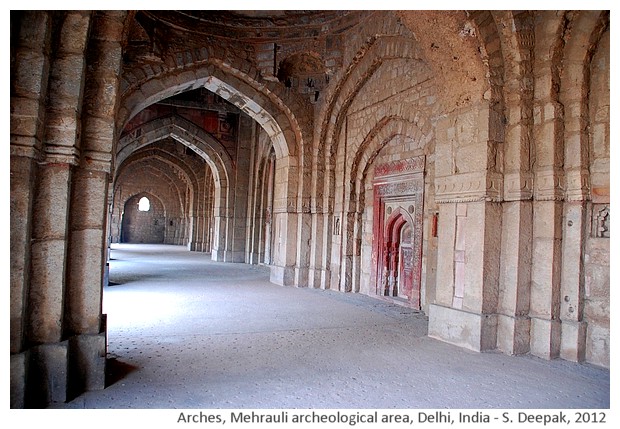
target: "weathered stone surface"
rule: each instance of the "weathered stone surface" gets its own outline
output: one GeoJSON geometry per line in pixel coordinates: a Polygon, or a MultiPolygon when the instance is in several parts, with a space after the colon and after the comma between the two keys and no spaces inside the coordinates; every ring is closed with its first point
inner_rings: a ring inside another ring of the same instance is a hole
{"type": "Polygon", "coordinates": [[[213,260],[268,264],[273,283],[375,295],[385,290],[380,274],[387,266],[392,286],[410,285],[413,272],[417,299],[381,296],[429,313],[429,335],[476,351],[492,350],[609,365],[610,287],[610,26],[609,11],[354,11],[228,12],[82,11],[26,12],[11,15],[11,352],[15,359],[15,407],[63,399],[60,390],[87,390],[101,387],[101,291],[109,242],[138,241],[185,245],[189,250],[210,253],[213,260]],[[29,354],[45,391],[19,394],[20,357],[29,354]],[[391,174],[409,174],[407,162],[421,159],[416,178],[379,186],[391,174]],[[63,361],[75,363],[69,384],[62,374],[63,361]],[[388,222],[390,209],[400,221],[414,225],[413,230],[388,222]],[[137,207],[142,196],[150,199],[152,211],[142,213],[137,207]],[[76,334],[67,350],[61,340],[76,334]]]}
{"type": "Polygon", "coordinates": [[[26,377],[28,365],[28,352],[11,354],[10,359],[10,408],[25,408],[26,400],[26,377]]]}
{"type": "Polygon", "coordinates": [[[30,351],[30,358],[28,364],[28,369],[25,406],[29,408],[41,408],[51,403],[58,402],[65,402],[68,398],[67,394],[68,360],[68,341],[40,345],[33,347],[30,351]]]}
{"type": "Polygon", "coordinates": [[[454,344],[476,351],[481,351],[496,349],[497,331],[497,315],[482,315],[432,304],[429,308],[429,336],[444,341],[454,344]]]}
{"type": "Polygon", "coordinates": [[[73,337],[69,340],[69,349],[71,352],[69,356],[69,371],[68,375],[70,384],[69,388],[75,395],[85,391],[97,390],[101,390],[106,387],[105,383],[106,345],[106,334],[98,334],[96,335],[80,335],[73,337]]]}

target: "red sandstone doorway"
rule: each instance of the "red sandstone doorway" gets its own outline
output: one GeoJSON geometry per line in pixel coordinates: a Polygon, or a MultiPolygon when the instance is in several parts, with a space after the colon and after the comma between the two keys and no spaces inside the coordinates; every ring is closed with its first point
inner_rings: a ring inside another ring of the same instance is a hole
{"type": "Polygon", "coordinates": [[[373,277],[375,281],[375,291],[378,296],[404,304],[417,310],[421,310],[421,283],[424,175],[424,157],[419,157],[377,166],[375,173],[373,207],[373,277]]]}

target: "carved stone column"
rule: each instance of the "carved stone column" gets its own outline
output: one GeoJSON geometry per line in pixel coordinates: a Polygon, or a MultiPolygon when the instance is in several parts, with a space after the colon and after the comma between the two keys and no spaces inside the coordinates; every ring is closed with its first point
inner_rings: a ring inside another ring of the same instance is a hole
{"type": "Polygon", "coordinates": [[[534,175],[532,259],[530,307],[531,326],[530,337],[530,351],[533,355],[549,359],[559,356],[561,332],[561,323],[559,319],[560,301],[560,287],[562,227],[562,221],[565,180],[562,167],[564,162],[563,143],[563,130],[564,108],[557,100],[559,50],[554,48],[562,23],[560,19],[549,13],[546,25],[536,27],[536,47],[534,69],[534,109],[533,139],[535,156],[534,175]]]}
{"type": "Polygon", "coordinates": [[[37,168],[37,160],[41,155],[42,138],[49,67],[49,47],[51,31],[51,19],[47,12],[23,12],[19,23],[18,40],[11,52],[11,84],[10,191],[10,320],[11,408],[23,408],[25,404],[25,389],[28,354],[25,350],[25,325],[27,318],[27,300],[31,275],[29,265],[31,255],[32,213],[32,206],[34,198],[34,180],[37,168]]]}
{"type": "Polygon", "coordinates": [[[79,166],[74,169],[71,187],[71,212],[69,228],[69,246],[67,258],[67,276],[64,327],[64,334],[69,340],[69,388],[74,395],[85,391],[103,389],[105,385],[106,334],[105,317],[102,313],[102,292],[107,251],[106,227],[108,215],[108,189],[115,135],[114,115],[116,110],[122,54],[121,42],[126,12],[99,12],[94,14],[87,56],[88,70],[85,75],[84,106],[82,113],[81,158],[79,166]]]}
{"type": "MultiPolygon", "coordinates": [[[[28,341],[34,345],[28,371],[29,406],[38,407],[54,402],[61,402],[67,400],[69,355],[69,346],[63,335],[67,259],[70,198],[73,168],[78,165],[80,151],[79,126],[83,93],[85,65],[85,52],[90,23],[90,12],[68,12],[62,15],[58,43],[50,69],[50,81],[44,143],[45,158],[39,169],[33,207],[36,219],[33,225],[31,256],[31,285],[28,297],[29,318],[27,326],[28,341]]],[[[102,206],[107,201],[103,197],[102,206]]]]}

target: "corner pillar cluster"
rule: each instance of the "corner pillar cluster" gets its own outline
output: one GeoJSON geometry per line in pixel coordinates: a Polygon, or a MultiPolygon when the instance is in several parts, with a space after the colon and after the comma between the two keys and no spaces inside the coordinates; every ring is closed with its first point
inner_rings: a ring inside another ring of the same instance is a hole
{"type": "Polygon", "coordinates": [[[457,112],[440,120],[437,129],[435,200],[439,203],[438,240],[439,244],[437,265],[443,267],[438,273],[435,302],[429,306],[429,336],[476,351],[496,349],[498,321],[497,308],[499,287],[502,214],[500,200],[503,177],[495,171],[495,159],[497,155],[497,145],[504,138],[497,120],[497,114],[488,104],[463,111],[457,112]]]}

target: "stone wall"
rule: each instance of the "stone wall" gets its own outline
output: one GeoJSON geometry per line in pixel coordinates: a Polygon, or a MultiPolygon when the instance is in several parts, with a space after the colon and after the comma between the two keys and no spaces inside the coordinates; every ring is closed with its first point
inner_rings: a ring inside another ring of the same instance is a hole
{"type": "Polygon", "coordinates": [[[166,235],[165,230],[167,225],[164,207],[158,199],[152,196],[142,193],[132,197],[125,203],[121,232],[121,242],[126,243],[159,244],[163,244],[166,235]],[[150,206],[148,210],[141,210],[139,204],[143,197],[149,201],[150,206]]]}

